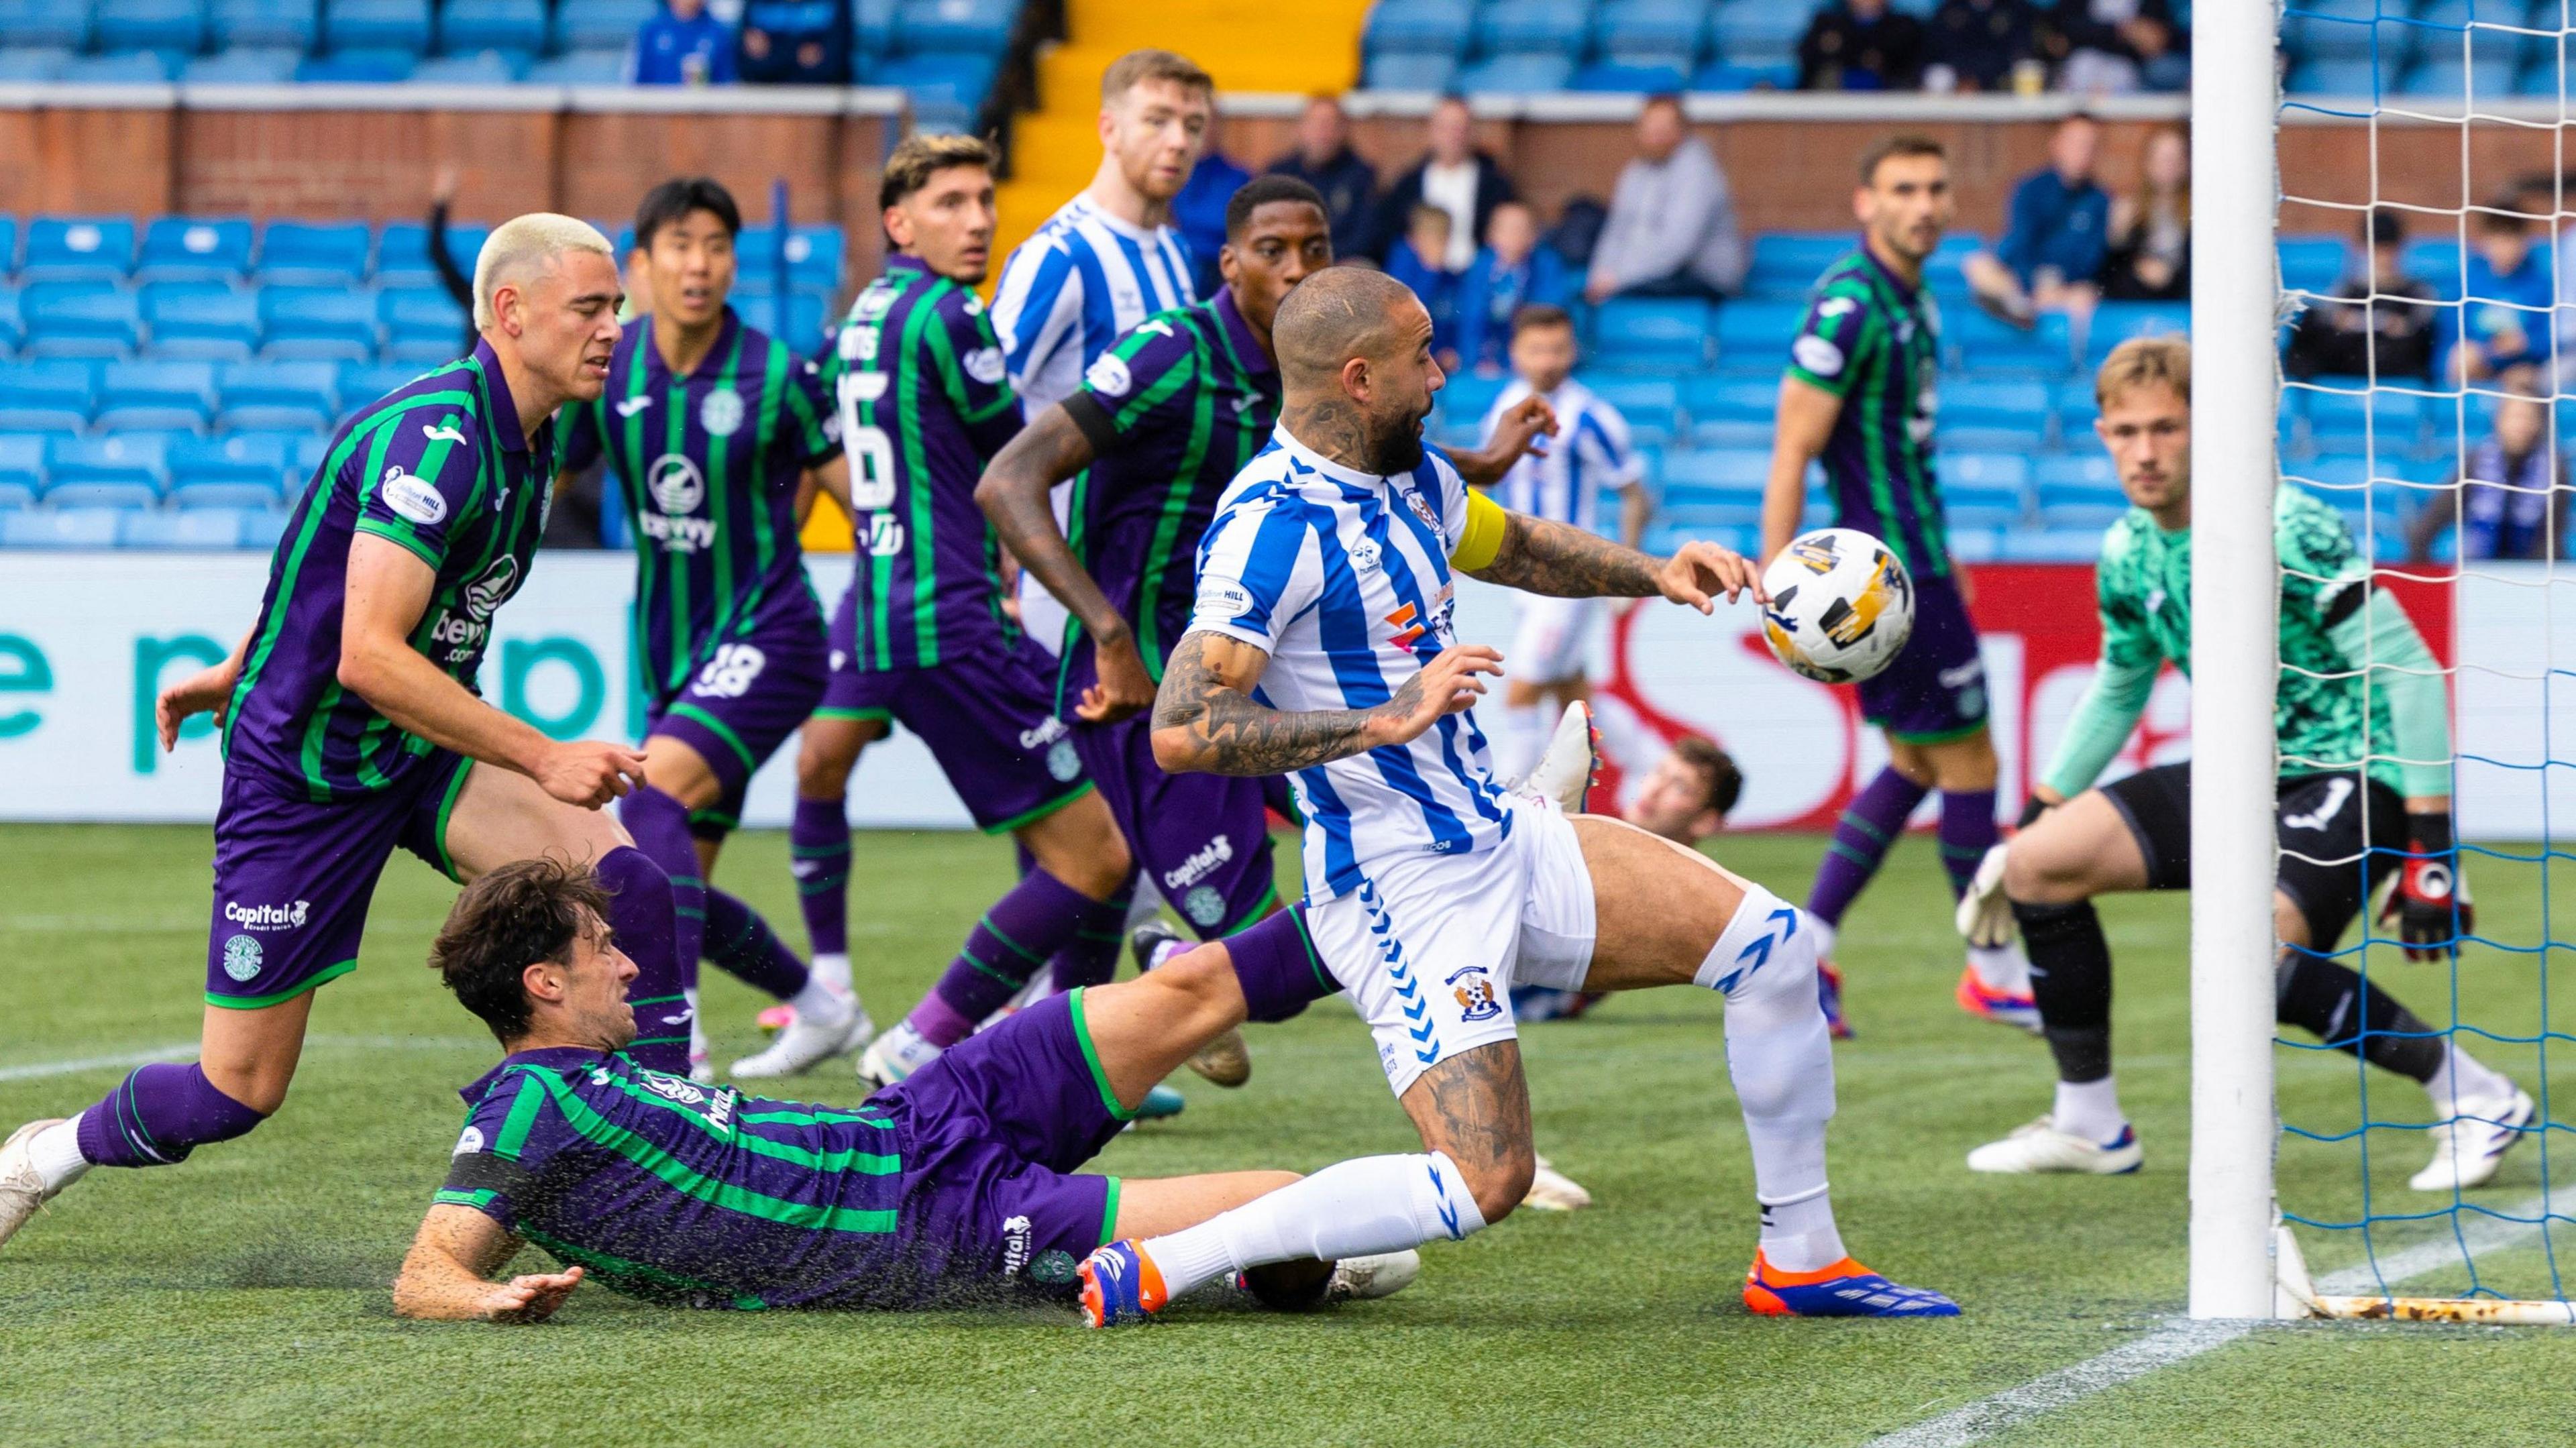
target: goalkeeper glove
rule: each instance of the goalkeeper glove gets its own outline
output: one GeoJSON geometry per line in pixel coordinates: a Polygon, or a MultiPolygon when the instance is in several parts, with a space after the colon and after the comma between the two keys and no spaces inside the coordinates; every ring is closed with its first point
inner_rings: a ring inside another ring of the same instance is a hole
{"type": "Polygon", "coordinates": [[[2457,958],[2458,942],[2473,930],[2473,908],[2455,845],[2452,817],[2447,813],[2409,815],[2409,841],[2394,888],[2390,892],[2378,920],[2383,926],[2395,919],[2408,960],[2423,963],[2457,958]]]}
{"type": "Polygon", "coordinates": [[[1998,948],[2009,944],[2017,937],[2017,922],[2003,887],[2008,844],[2000,843],[1990,848],[1957,906],[1955,918],[1957,929],[1970,945],[1982,948],[1998,948]]]}

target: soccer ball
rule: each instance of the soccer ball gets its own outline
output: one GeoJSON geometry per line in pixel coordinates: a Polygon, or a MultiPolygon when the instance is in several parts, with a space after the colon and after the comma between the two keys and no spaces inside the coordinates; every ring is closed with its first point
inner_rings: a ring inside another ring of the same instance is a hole
{"type": "Polygon", "coordinates": [[[1763,609],[1764,634],[1774,655],[1795,673],[1825,683],[1852,683],[1880,673],[1901,651],[1910,637],[1914,614],[1914,590],[1906,570],[1880,540],[1856,529],[1830,528],[1803,533],[1767,568],[1762,581],[1771,601],[1763,609]]]}

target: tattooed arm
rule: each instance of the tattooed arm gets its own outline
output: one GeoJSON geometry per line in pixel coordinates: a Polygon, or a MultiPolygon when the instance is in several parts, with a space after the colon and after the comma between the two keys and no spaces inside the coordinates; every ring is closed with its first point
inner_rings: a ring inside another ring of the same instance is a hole
{"type": "Polygon", "coordinates": [[[1731,551],[1699,540],[1686,543],[1671,559],[1659,559],[1568,524],[1505,511],[1505,531],[1495,558],[1470,576],[1531,593],[1563,597],[1661,597],[1711,613],[1715,594],[1723,592],[1730,601],[1749,589],[1757,602],[1768,602],[1753,564],[1731,551]]]}
{"type": "Polygon", "coordinates": [[[1358,754],[1382,745],[1409,743],[1446,715],[1464,711],[1485,691],[1479,675],[1500,673],[1500,655],[1483,646],[1457,646],[1444,651],[1380,705],[1365,709],[1289,712],[1269,708],[1250,697],[1270,659],[1260,647],[1216,632],[1197,630],[1185,635],[1170,659],[1156,699],[1151,740],[1157,763],[1170,774],[1197,772],[1257,777],[1281,774],[1358,754]]]}

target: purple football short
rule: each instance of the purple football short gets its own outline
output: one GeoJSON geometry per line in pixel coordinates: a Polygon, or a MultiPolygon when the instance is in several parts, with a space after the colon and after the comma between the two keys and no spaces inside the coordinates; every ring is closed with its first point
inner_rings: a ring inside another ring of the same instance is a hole
{"type": "Polygon", "coordinates": [[[923,1183],[903,1209],[922,1236],[957,1243],[987,1271],[1007,1276],[1022,1273],[1043,1287],[1070,1284],[1080,1260],[1115,1234],[1119,1179],[1074,1171],[1098,1153],[1134,1115],[1117,1104],[1091,1042],[1084,1012],[1085,989],[1041,1001],[950,1048],[933,1063],[880,1094],[901,1097],[906,1111],[902,1157],[907,1175],[923,1183]]]}
{"type": "Polygon", "coordinates": [[[1072,732],[1085,768],[1117,822],[1142,872],[1202,939],[1215,939],[1247,927],[1267,914],[1277,899],[1273,844],[1267,827],[1264,779],[1198,773],[1175,776],[1162,771],[1152,755],[1150,718],[1141,714],[1112,725],[1076,724],[1072,732]]]}
{"type": "Polygon", "coordinates": [[[249,1009],[275,1004],[354,970],[373,890],[394,848],[403,847],[454,879],[456,871],[443,846],[447,818],[471,768],[470,759],[433,748],[386,789],[364,797],[317,804],[300,788],[240,767],[226,771],[215,829],[213,910],[208,942],[206,1001],[216,1006],[249,1009]]]}
{"type": "Polygon", "coordinates": [[[1908,644],[1885,670],[1857,685],[1865,719],[1899,741],[1919,744],[1938,743],[1969,735],[1988,727],[1987,683],[1976,631],[1953,579],[1915,579],[1915,618],[1908,644]]]}
{"type": "Polygon", "coordinates": [[[992,651],[967,651],[925,668],[862,672],[856,667],[844,611],[834,616],[831,648],[834,665],[816,718],[892,720],[924,740],[979,827],[989,834],[1012,831],[1060,808],[1091,788],[1066,725],[1051,712],[1049,693],[1021,655],[997,643],[992,651]]]}
{"type": "Polygon", "coordinates": [[[719,838],[738,823],[747,787],[756,771],[812,715],[824,696],[828,672],[824,640],[813,619],[804,618],[761,627],[746,639],[714,645],[704,653],[683,689],[653,715],[646,732],[685,742],[707,762],[720,784],[720,797],[713,807],[692,813],[692,828],[703,837],[719,838]]]}

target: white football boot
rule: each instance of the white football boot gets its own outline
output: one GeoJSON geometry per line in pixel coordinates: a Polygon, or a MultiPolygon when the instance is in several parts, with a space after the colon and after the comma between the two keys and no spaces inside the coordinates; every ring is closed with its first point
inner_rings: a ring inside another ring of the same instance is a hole
{"type": "Polygon", "coordinates": [[[36,1212],[51,1195],[34,1162],[32,1144],[36,1135],[46,1129],[61,1124],[61,1118],[32,1121],[15,1130],[0,1146],[0,1245],[4,1245],[36,1212]]]}
{"type": "Polygon", "coordinates": [[[857,1067],[858,1079],[872,1088],[881,1088],[903,1080],[937,1059],[943,1049],[931,1044],[906,1020],[898,1022],[876,1037],[863,1054],[857,1067]]]}
{"type": "Polygon", "coordinates": [[[1418,1277],[1421,1265],[1420,1253],[1412,1249],[1402,1249],[1394,1252],[1342,1258],[1337,1260],[1325,1290],[1325,1302],[1379,1299],[1390,1296],[1412,1284],[1418,1277]]]}
{"type": "MultiPolygon", "coordinates": [[[[2504,1154],[2522,1139],[2523,1129],[2535,1115],[2535,1103],[2528,1093],[2517,1088],[2510,1097],[2459,1098],[2454,1119],[2433,1127],[2429,1134],[2434,1149],[2432,1160],[2410,1179],[2410,1187],[2423,1192],[2446,1192],[2480,1187],[2495,1177],[2504,1154]]],[[[5,1226],[5,1215],[0,1215],[0,1226],[5,1226]]]]}
{"type": "Polygon", "coordinates": [[[1528,1208],[1547,1211],[1573,1211],[1592,1205],[1593,1198],[1587,1189],[1553,1168],[1545,1157],[1537,1156],[1531,1184],[1521,1205],[1528,1208]]]}
{"type": "Polygon", "coordinates": [[[863,1007],[850,998],[838,1019],[825,1020],[800,1010],[766,1049],[732,1063],[728,1074],[737,1079],[765,1079],[799,1075],[826,1060],[857,1050],[874,1035],[874,1023],[863,1007]]]}
{"type": "Polygon", "coordinates": [[[1587,703],[1578,700],[1568,704],[1545,750],[1519,787],[1556,801],[1568,815],[1583,813],[1598,764],[1598,732],[1587,703]]]}
{"type": "Polygon", "coordinates": [[[1974,1172],[2001,1174],[2075,1173],[2084,1174],[2126,1174],[2138,1171],[2142,1162],[2143,1151],[2133,1127],[2124,1125],[2118,1138],[2107,1145],[2055,1128],[2052,1117],[2045,1114],[2001,1140],[1985,1144],[1968,1153],[1967,1166],[1974,1172]]]}

